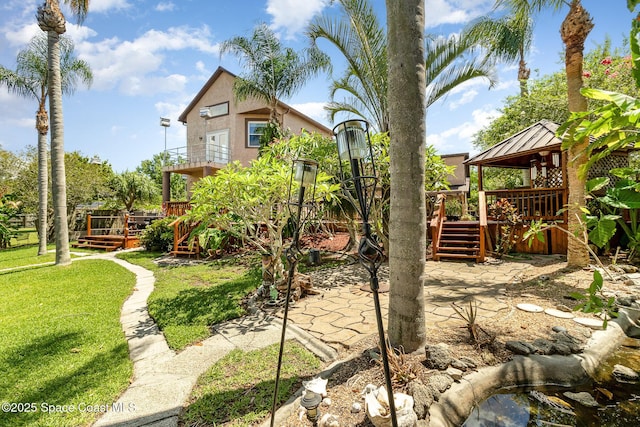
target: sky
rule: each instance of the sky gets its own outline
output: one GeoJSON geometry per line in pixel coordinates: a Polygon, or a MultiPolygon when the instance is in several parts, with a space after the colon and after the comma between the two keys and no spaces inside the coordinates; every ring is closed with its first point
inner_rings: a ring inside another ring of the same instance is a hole
{"type": "MultiPolygon", "coordinates": [[[[317,14],[338,14],[338,5],[327,0],[91,0],[88,14],[82,26],[67,12],[67,35],[75,42],[75,56],[88,62],[93,71],[94,81],[90,88],[78,87],[75,93],[63,98],[65,151],[74,151],[109,162],[116,171],[134,170],[140,163],[167,148],[186,147],[186,127],[176,120],[219,65],[238,75],[243,75],[237,58],[230,54],[220,56],[219,44],[235,36],[248,36],[257,24],[265,22],[277,33],[285,46],[300,50],[309,45],[304,33],[306,25],[317,14]],[[160,126],[160,117],[170,118],[172,126],[165,128],[160,126]]],[[[477,79],[455,89],[444,99],[430,107],[427,114],[427,143],[433,145],[439,154],[478,152],[472,145],[473,135],[497,117],[506,97],[518,93],[517,70],[515,65],[506,64],[495,67],[499,82],[490,90],[486,81],[477,79]]],[[[0,64],[14,70],[16,56],[40,30],[35,19],[36,8],[43,0],[3,0],[0,6],[0,64]]],[[[37,144],[35,125],[36,100],[17,97],[0,86],[0,148],[16,152],[37,144]]],[[[562,43],[558,29],[567,11],[567,6],[557,12],[547,11],[536,17],[533,45],[527,58],[532,78],[563,70],[562,43]]],[[[457,32],[473,19],[491,12],[495,0],[425,0],[426,32],[446,37],[457,32]]],[[[633,15],[627,9],[625,0],[582,0],[596,25],[584,45],[587,52],[610,36],[614,46],[622,46],[622,40],[628,33],[633,15]]],[[[323,74],[313,79],[296,95],[283,101],[329,127],[333,127],[322,107],[329,101],[330,74],[323,74]]],[[[332,57],[334,77],[342,76],[344,64],[339,55],[320,44],[332,57]]],[[[382,25],[386,22],[385,0],[370,0],[382,25]]]]}

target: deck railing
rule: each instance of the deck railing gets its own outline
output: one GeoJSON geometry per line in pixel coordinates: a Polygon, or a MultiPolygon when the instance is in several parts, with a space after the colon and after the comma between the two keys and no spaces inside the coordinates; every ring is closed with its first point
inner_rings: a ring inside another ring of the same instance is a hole
{"type": "Polygon", "coordinates": [[[566,189],[560,188],[537,188],[531,189],[527,188],[525,189],[495,190],[485,191],[486,197],[486,202],[488,206],[500,199],[507,199],[518,211],[524,221],[536,220],[541,219],[546,221],[563,220],[564,218],[563,213],[557,213],[567,204],[567,193],[566,189]]]}
{"type": "Polygon", "coordinates": [[[181,216],[186,214],[187,210],[191,209],[191,205],[190,202],[184,201],[175,201],[171,202],[166,202],[163,207],[164,215],[167,216],[181,216]]]}
{"type": "Polygon", "coordinates": [[[437,194],[436,200],[434,204],[434,208],[432,217],[430,221],[431,234],[432,244],[431,242],[432,252],[432,256],[434,260],[438,260],[437,248],[439,247],[442,228],[442,223],[446,217],[445,210],[445,204],[446,196],[442,194],[437,194]]]}
{"type": "Polygon", "coordinates": [[[225,145],[212,143],[202,143],[191,144],[186,146],[174,148],[166,150],[165,156],[174,164],[194,163],[203,162],[214,162],[222,164],[227,164],[230,160],[229,146],[225,145]]]}

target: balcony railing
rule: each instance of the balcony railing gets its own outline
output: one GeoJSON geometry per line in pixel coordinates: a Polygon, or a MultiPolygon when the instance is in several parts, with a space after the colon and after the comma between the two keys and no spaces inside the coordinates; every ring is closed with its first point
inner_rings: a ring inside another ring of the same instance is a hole
{"type": "Polygon", "coordinates": [[[226,145],[211,143],[199,143],[186,146],[169,149],[166,152],[167,159],[173,164],[197,163],[202,162],[213,162],[223,164],[229,163],[230,159],[229,147],[226,145]]]}
{"type": "Polygon", "coordinates": [[[560,188],[537,188],[531,189],[527,188],[525,189],[497,190],[485,191],[488,206],[500,199],[507,199],[514,206],[525,221],[542,219],[546,221],[563,220],[564,218],[563,213],[557,214],[567,203],[567,193],[566,189],[560,188]]]}

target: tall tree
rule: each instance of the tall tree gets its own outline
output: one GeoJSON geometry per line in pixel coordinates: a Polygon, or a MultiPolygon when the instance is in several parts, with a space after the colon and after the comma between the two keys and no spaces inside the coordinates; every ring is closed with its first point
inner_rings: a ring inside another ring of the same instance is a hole
{"type": "MultiPolygon", "coordinates": [[[[60,9],[58,0],[45,0],[43,5],[39,6],[37,12],[37,19],[39,27],[47,34],[48,54],[47,58],[49,102],[51,137],[51,164],[52,188],[54,215],[54,224],[56,236],[56,265],[67,265],[71,262],[69,246],[69,237],[67,216],[66,185],[64,157],[64,123],[62,107],[61,49],[60,44],[60,36],[66,32],[66,20],[60,9]]],[[[88,12],[89,0],[63,0],[64,4],[70,7],[73,14],[82,22],[88,12]]]]}
{"type": "Polygon", "coordinates": [[[238,57],[245,70],[234,83],[234,94],[237,100],[243,100],[249,97],[254,97],[267,103],[270,111],[270,122],[280,128],[282,123],[277,111],[279,100],[289,98],[302,88],[309,79],[324,70],[330,70],[330,58],[314,46],[299,53],[290,48],[284,47],[273,31],[266,24],[262,23],[255,27],[251,37],[237,36],[225,41],[221,46],[221,54],[231,52],[238,57]]]}
{"type": "MultiPolygon", "coordinates": [[[[584,45],[587,37],[594,25],[588,11],[583,8],[580,0],[497,0],[496,6],[506,5],[518,19],[523,19],[533,16],[545,8],[559,9],[568,3],[569,10],[561,25],[560,34],[565,47],[565,71],[567,82],[567,90],[568,108],[570,112],[580,112],[587,111],[587,101],[580,91],[583,85],[583,67],[584,45]]],[[[581,207],[585,205],[585,178],[579,174],[580,167],[588,161],[585,154],[589,139],[585,137],[567,149],[566,154],[568,158],[567,170],[568,200],[568,230],[576,233],[580,228],[583,214],[581,207]]],[[[569,266],[583,267],[589,264],[589,254],[586,248],[574,239],[569,239],[567,253],[567,262],[569,266]]]]}
{"type": "Polygon", "coordinates": [[[131,211],[136,202],[143,202],[152,201],[160,192],[160,187],[148,176],[140,172],[134,172],[126,171],[122,173],[115,175],[112,181],[112,187],[116,197],[124,206],[126,211],[131,211]]]}
{"type": "MultiPolygon", "coordinates": [[[[342,15],[336,18],[326,15],[317,16],[311,23],[306,34],[316,43],[320,39],[325,39],[335,47],[347,60],[347,68],[342,77],[332,82],[330,90],[331,101],[326,108],[332,121],[339,112],[361,117],[382,132],[389,131],[388,90],[387,75],[388,67],[387,36],[368,0],[338,0],[342,10],[342,15]],[[338,96],[345,93],[348,95],[344,100],[337,100],[338,96]]],[[[431,36],[426,38],[425,72],[427,89],[426,96],[426,107],[431,105],[455,87],[471,79],[478,77],[488,78],[493,84],[493,77],[491,65],[472,55],[466,55],[473,52],[476,43],[470,38],[457,36],[449,38],[431,36]]]]}
{"type": "Polygon", "coordinates": [[[488,50],[488,56],[497,60],[509,63],[518,62],[518,80],[520,84],[520,96],[528,96],[528,80],[530,76],[530,69],[527,65],[526,56],[530,48],[533,35],[533,22],[529,16],[519,17],[508,15],[497,19],[492,19],[488,17],[481,17],[466,28],[467,36],[488,50]]]}
{"type": "MultiPolygon", "coordinates": [[[[47,253],[48,205],[48,196],[47,138],[49,126],[47,110],[45,106],[48,94],[48,72],[47,59],[48,43],[46,35],[42,34],[33,38],[28,47],[18,53],[16,63],[16,70],[12,71],[0,66],[0,85],[6,85],[9,90],[23,97],[35,99],[38,103],[38,110],[36,114],[36,129],[38,133],[38,192],[39,196],[38,219],[39,245],[38,255],[43,255],[47,253]]],[[[60,41],[61,62],[60,66],[62,89],[62,94],[68,94],[73,93],[79,80],[89,87],[93,78],[89,64],[73,56],[74,46],[72,40],[61,36],[60,41]]]]}
{"type": "Polygon", "coordinates": [[[390,135],[390,173],[391,187],[389,263],[390,273],[389,338],[393,346],[402,346],[406,352],[416,351],[426,340],[423,287],[426,252],[426,215],[424,187],[425,183],[426,91],[425,49],[423,34],[425,20],[424,0],[387,0],[388,55],[389,59],[388,72],[389,85],[388,92],[390,135]]]}

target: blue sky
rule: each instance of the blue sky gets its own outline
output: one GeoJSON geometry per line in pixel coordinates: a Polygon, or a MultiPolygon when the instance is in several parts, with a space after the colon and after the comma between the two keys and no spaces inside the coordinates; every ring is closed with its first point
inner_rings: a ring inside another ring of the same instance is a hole
{"type": "MultiPolygon", "coordinates": [[[[164,150],[165,134],[158,121],[161,116],[171,118],[171,127],[166,130],[167,148],[186,146],[186,128],[176,119],[217,67],[222,66],[237,74],[243,73],[233,55],[219,56],[219,44],[233,36],[248,35],[257,23],[266,22],[279,34],[285,45],[299,50],[308,44],[304,36],[305,25],[318,13],[336,13],[336,6],[325,0],[91,0],[89,13],[82,26],[76,25],[74,18],[68,15],[67,34],[74,40],[76,55],[90,64],[95,75],[91,89],[79,88],[75,94],[64,98],[65,150],[77,150],[89,157],[96,155],[110,163],[116,171],[132,170],[143,161],[164,150]]],[[[464,85],[430,108],[427,115],[427,142],[435,146],[440,154],[467,152],[476,153],[470,142],[473,135],[497,115],[505,97],[518,92],[515,65],[497,66],[498,84],[489,91],[486,81],[478,80],[464,85]]],[[[35,18],[36,7],[42,0],[4,0],[0,6],[0,64],[14,70],[16,55],[39,30],[35,18]]],[[[37,142],[34,117],[37,106],[35,101],[18,98],[0,87],[0,147],[16,152],[37,142]]],[[[548,11],[536,18],[533,48],[527,59],[534,78],[563,68],[559,29],[567,8],[555,13],[548,11]]],[[[463,24],[491,10],[495,0],[426,0],[427,32],[444,36],[457,32],[463,24]]],[[[602,42],[607,34],[617,47],[628,32],[632,16],[623,0],[583,0],[583,5],[592,15],[595,26],[586,43],[586,51],[602,42]]],[[[322,108],[328,100],[329,76],[323,75],[313,80],[297,95],[284,101],[332,128],[322,108]]],[[[371,0],[383,25],[385,21],[384,0],[371,0]]],[[[343,72],[342,61],[334,55],[334,74],[339,75],[343,72]]]]}

